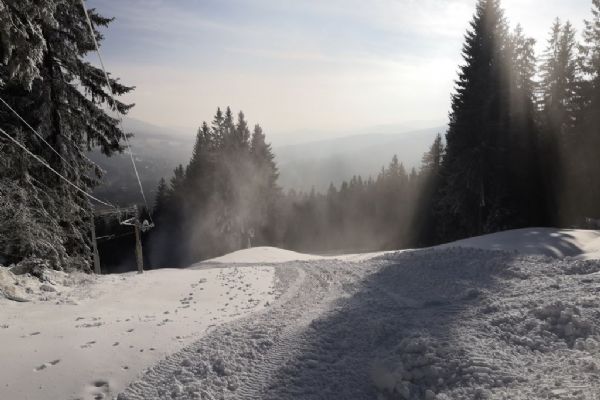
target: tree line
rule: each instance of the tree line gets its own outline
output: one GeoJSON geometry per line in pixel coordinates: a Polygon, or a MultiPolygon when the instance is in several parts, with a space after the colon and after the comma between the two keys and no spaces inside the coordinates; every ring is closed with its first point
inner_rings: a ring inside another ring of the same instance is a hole
{"type": "Polygon", "coordinates": [[[600,164],[597,153],[600,140],[600,0],[592,0],[592,19],[585,22],[582,42],[578,44],[572,24],[556,19],[543,55],[537,63],[533,49],[534,40],[526,37],[520,27],[511,32],[498,0],[480,0],[463,48],[464,63],[460,68],[452,103],[449,126],[438,182],[433,192],[433,213],[435,231],[428,234],[436,241],[443,241],[506,229],[533,226],[581,226],[585,217],[600,218],[600,164]]]}
{"type": "MultiPolygon", "coordinates": [[[[277,185],[277,169],[273,153],[259,124],[251,129],[244,114],[218,110],[213,120],[199,128],[192,158],[186,166],[179,166],[170,179],[161,181],[152,215],[157,227],[144,238],[147,257],[154,267],[181,265],[252,245],[273,245],[309,251],[369,250],[429,245],[500,230],[532,226],[583,226],[585,218],[600,218],[600,159],[596,154],[600,144],[600,0],[592,0],[592,13],[579,39],[571,23],[558,20],[552,25],[544,53],[537,60],[533,42],[520,26],[511,29],[498,0],[479,0],[466,35],[445,138],[439,135],[425,155],[421,168],[408,171],[396,157],[375,177],[356,177],[323,193],[284,193],[277,185]]],[[[43,136],[48,145],[33,135],[9,109],[0,106],[0,127],[76,185],[88,191],[96,185],[101,172],[85,155],[94,147],[108,155],[121,151],[123,134],[117,121],[106,109],[125,114],[132,106],[110,99],[102,71],[88,63],[85,56],[94,49],[83,11],[64,0],[0,0],[0,95],[43,136]]],[[[26,157],[12,141],[0,135],[0,263],[34,259],[52,268],[89,270],[91,255],[91,205],[89,200],[36,161],[26,157]]],[[[95,27],[107,26],[112,21],[91,10],[90,15],[95,27]]],[[[110,82],[117,96],[133,90],[113,77],[110,82]]],[[[111,234],[111,224],[97,221],[102,231],[111,234]]]]}
{"type": "MultiPolygon", "coordinates": [[[[419,172],[413,168],[409,173],[396,157],[374,178],[363,179],[359,175],[341,184],[338,190],[332,183],[326,194],[290,191],[286,194],[276,185],[277,171],[273,155],[260,126],[256,126],[250,139],[243,113],[239,113],[237,123],[233,125],[232,112],[227,108],[224,117],[219,109],[210,128],[205,122],[199,130],[193,156],[188,166],[178,166],[168,184],[163,178],[159,184],[154,213],[156,227],[150,234],[147,242],[149,246],[148,257],[153,267],[169,265],[183,265],[250,246],[269,245],[305,251],[323,251],[367,250],[385,247],[391,248],[410,243],[414,211],[419,200],[418,196],[435,161],[426,153],[423,166],[419,172]]],[[[441,136],[435,144],[442,147],[441,136]]]]}
{"type": "MultiPolygon", "coordinates": [[[[327,193],[280,193],[274,188],[270,210],[272,218],[262,222],[271,234],[256,241],[300,250],[323,251],[363,250],[428,245],[507,229],[536,226],[583,226],[584,217],[600,218],[600,158],[596,155],[600,144],[600,0],[592,0],[592,20],[586,21],[582,42],[578,44],[572,24],[557,19],[552,27],[544,53],[538,61],[534,52],[535,41],[525,35],[522,26],[511,29],[498,0],[480,0],[466,36],[462,54],[463,58],[452,99],[449,127],[444,139],[439,135],[425,156],[420,170],[407,172],[396,157],[376,178],[355,177],[336,188],[332,184],[327,193]]],[[[209,257],[226,249],[206,244],[207,252],[197,255],[209,257]]],[[[173,188],[186,179],[187,174],[181,168],[172,182],[173,188]]],[[[237,224],[237,235],[254,224],[242,218],[237,224]]],[[[204,234],[196,240],[201,243],[211,236],[204,234]]],[[[235,239],[239,248],[246,246],[235,239]]]]}

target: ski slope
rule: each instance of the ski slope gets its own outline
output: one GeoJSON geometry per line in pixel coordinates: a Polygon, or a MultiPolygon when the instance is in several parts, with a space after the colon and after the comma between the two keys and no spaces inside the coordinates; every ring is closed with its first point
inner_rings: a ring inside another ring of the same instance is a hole
{"type": "Polygon", "coordinates": [[[177,270],[171,269],[148,271],[141,275],[134,273],[101,276],[69,275],[57,272],[48,273],[48,282],[42,284],[36,280],[23,277],[11,277],[0,269],[0,289],[11,279],[19,279],[19,295],[31,301],[22,303],[0,299],[0,400],[109,399],[142,373],[144,369],[197,340],[216,326],[236,319],[263,308],[266,303],[273,300],[272,283],[275,271],[268,266],[242,269],[177,270]]]}
{"type": "Polygon", "coordinates": [[[21,292],[33,301],[20,303],[0,299],[0,399],[244,399],[534,399],[538,398],[595,399],[600,390],[600,231],[532,229],[505,232],[469,239],[429,249],[323,257],[264,247],[244,250],[197,264],[186,270],[163,270],[137,275],[95,277],[50,277],[56,292],[47,292],[35,286],[21,292]]]}

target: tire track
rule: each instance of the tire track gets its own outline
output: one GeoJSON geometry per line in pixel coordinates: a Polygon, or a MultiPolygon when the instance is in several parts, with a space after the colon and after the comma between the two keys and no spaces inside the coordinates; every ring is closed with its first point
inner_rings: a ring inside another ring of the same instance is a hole
{"type": "MultiPolygon", "coordinates": [[[[303,351],[303,334],[314,318],[326,311],[332,300],[339,296],[339,284],[334,284],[334,274],[343,272],[339,265],[316,266],[305,263],[291,263],[276,268],[277,287],[282,294],[277,301],[264,311],[216,328],[201,340],[162,361],[147,371],[141,379],[133,383],[118,396],[119,400],[155,399],[220,398],[263,398],[265,392],[269,390],[270,380],[281,367],[297,357],[303,351]]],[[[350,280],[356,279],[351,275],[347,275],[350,280]]]]}

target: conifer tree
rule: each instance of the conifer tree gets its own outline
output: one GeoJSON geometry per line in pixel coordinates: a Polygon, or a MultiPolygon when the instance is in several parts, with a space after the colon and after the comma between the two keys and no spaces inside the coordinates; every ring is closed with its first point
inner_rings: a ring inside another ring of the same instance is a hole
{"type": "Polygon", "coordinates": [[[506,145],[507,139],[505,133],[507,105],[506,104],[508,84],[506,64],[507,27],[498,0],[480,0],[477,4],[476,14],[467,33],[463,53],[465,64],[461,66],[455,92],[452,98],[452,108],[449,127],[446,137],[447,146],[444,161],[444,183],[441,190],[442,230],[444,239],[451,239],[479,234],[485,231],[487,225],[501,214],[501,187],[505,182],[500,173],[502,161],[497,147],[506,145]]]}
{"type": "Polygon", "coordinates": [[[575,182],[581,179],[576,176],[573,157],[577,140],[575,127],[578,111],[578,96],[580,81],[577,71],[577,61],[575,33],[569,22],[562,24],[558,18],[553,25],[540,69],[541,75],[541,105],[540,109],[541,147],[540,157],[545,174],[543,179],[545,195],[550,218],[549,222],[555,225],[559,225],[569,219],[571,198],[571,194],[576,188],[575,182]]]}
{"type": "Polygon", "coordinates": [[[279,175],[271,145],[266,142],[266,137],[261,127],[257,124],[254,128],[251,139],[250,152],[253,174],[253,184],[257,194],[254,205],[255,209],[251,222],[252,227],[260,237],[257,237],[257,243],[275,243],[277,239],[282,233],[282,229],[276,225],[281,216],[279,207],[281,199],[281,194],[280,189],[277,184],[277,180],[279,175]]]}
{"type": "MultiPolygon", "coordinates": [[[[39,2],[3,0],[1,4],[3,10],[1,19],[11,21],[0,29],[2,62],[0,66],[0,95],[44,137],[54,151],[31,135],[26,135],[22,141],[31,151],[45,159],[52,167],[87,192],[96,184],[100,171],[84,154],[96,146],[106,155],[122,150],[120,142],[123,136],[116,119],[106,112],[105,106],[124,114],[132,107],[110,99],[103,72],[86,61],[86,55],[95,48],[81,7],[76,7],[70,2],[48,0],[39,2]]],[[[25,171],[25,190],[45,211],[46,221],[31,222],[60,227],[60,231],[46,239],[38,236],[37,241],[53,240],[56,256],[52,257],[33,250],[38,247],[29,242],[30,251],[11,254],[13,258],[41,257],[50,260],[50,266],[59,269],[90,269],[90,221],[91,206],[88,199],[37,163],[30,163],[25,171]]],[[[13,135],[22,123],[13,115],[9,114],[3,106],[1,111],[0,126],[13,135]]],[[[90,17],[95,27],[106,27],[111,21],[90,9],[90,17]]],[[[127,93],[132,89],[111,78],[111,85],[116,95],[127,93]]],[[[96,31],[96,39],[101,40],[102,36],[96,31]]],[[[16,179],[8,173],[7,180],[16,179]]]]}
{"type": "Polygon", "coordinates": [[[416,204],[410,225],[414,235],[411,240],[407,245],[414,246],[425,246],[435,244],[438,239],[438,226],[439,210],[437,209],[440,195],[439,191],[441,182],[442,163],[445,151],[442,135],[438,133],[428,152],[423,155],[420,172],[418,178],[420,183],[412,190],[416,190],[415,199],[416,204]]]}
{"type": "Polygon", "coordinates": [[[579,188],[577,195],[587,200],[578,211],[588,217],[600,218],[600,185],[597,180],[600,173],[600,159],[597,154],[600,147],[600,102],[600,0],[592,0],[592,18],[585,21],[585,28],[583,34],[583,43],[580,49],[582,54],[580,65],[585,78],[582,84],[580,100],[581,108],[581,114],[578,123],[578,130],[582,136],[579,142],[579,147],[575,158],[579,161],[576,167],[577,173],[580,178],[579,188]]]}
{"type": "Polygon", "coordinates": [[[499,222],[502,228],[511,228],[543,225],[547,220],[547,209],[543,206],[544,198],[539,149],[539,132],[537,124],[534,77],[536,73],[536,61],[534,49],[535,41],[525,36],[522,28],[519,24],[508,38],[507,50],[508,55],[506,68],[509,74],[508,120],[508,125],[504,128],[507,132],[507,142],[497,150],[505,152],[503,169],[505,174],[505,191],[509,194],[504,196],[504,207],[510,210],[508,219],[496,221],[495,225],[499,222]]]}
{"type": "Polygon", "coordinates": [[[61,0],[0,0],[0,86],[10,81],[22,84],[25,88],[30,89],[33,81],[41,76],[39,67],[47,49],[47,44],[43,32],[45,26],[57,27],[58,23],[55,16],[57,6],[65,1],[61,0]]]}
{"type": "Polygon", "coordinates": [[[155,220],[157,216],[163,214],[167,209],[169,196],[170,196],[168,187],[165,179],[161,178],[158,185],[153,210],[155,220]]]}

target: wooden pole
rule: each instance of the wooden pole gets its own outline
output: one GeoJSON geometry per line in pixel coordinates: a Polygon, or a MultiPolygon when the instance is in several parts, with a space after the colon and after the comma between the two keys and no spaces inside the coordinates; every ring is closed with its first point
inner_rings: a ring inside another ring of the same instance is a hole
{"type": "Polygon", "coordinates": [[[93,256],[94,270],[97,275],[101,274],[101,268],[99,255],[97,245],[97,240],[96,236],[95,227],[94,215],[95,214],[91,213],[91,226],[92,238],[93,256]]]}
{"type": "Polygon", "coordinates": [[[134,227],[135,228],[136,246],[136,258],[138,273],[143,273],[143,253],[141,239],[141,233],[139,216],[137,206],[135,208],[136,215],[134,227]]]}

